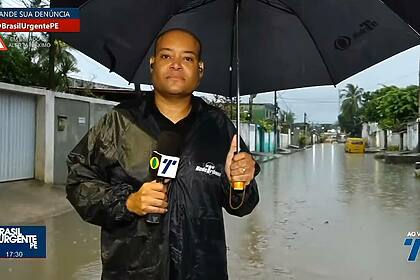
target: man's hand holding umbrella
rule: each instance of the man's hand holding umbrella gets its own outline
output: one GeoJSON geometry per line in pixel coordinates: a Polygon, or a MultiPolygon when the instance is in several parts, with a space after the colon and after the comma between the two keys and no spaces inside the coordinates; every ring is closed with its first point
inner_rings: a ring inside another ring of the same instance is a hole
{"type": "Polygon", "coordinates": [[[237,146],[236,135],[235,135],[232,140],[231,144],[230,149],[227,156],[225,166],[225,171],[227,176],[231,182],[244,182],[245,186],[249,185],[251,181],[254,177],[255,171],[255,162],[251,155],[246,152],[242,152],[235,154],[237,150],[237,146]]]}

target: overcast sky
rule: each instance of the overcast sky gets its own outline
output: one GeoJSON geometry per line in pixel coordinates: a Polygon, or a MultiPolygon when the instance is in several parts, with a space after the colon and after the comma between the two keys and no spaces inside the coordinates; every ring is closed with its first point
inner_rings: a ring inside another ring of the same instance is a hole
{"type": "MultiPolygon", "coordinates": [[[[278,103],[282,110],[291,111],[296,114],[296,121],[303,121],[303,115],[305,111],[308,115],[308,121],[318,123],[332,123],[336,121],[339,110],[338,90],[344,88],[347,83],[351,83],[368,90],[374,90],[381,87],[382,84],[389,85],[396,85],[401,87],[415,84],[418,85],[419,81],[420,46],[417,46],[384,61],[364,71],[353,76],[337,85],[337,87],[327,86],[278,91],[278,103]]],[[[109,73],[108,69],[81,53],[76,51],[74,53],[78,61],[80,72],[71,76],[101,83],[133,88],[125,79],[114,73],[109,73]]],[[[263,103],[274,103],[274,95],[271,91],[270,93],[260,93],[254,100],[254,102],[263,103]]],[[[244,97],[242,102],[248,102],[248,98],[244,97]]]]}

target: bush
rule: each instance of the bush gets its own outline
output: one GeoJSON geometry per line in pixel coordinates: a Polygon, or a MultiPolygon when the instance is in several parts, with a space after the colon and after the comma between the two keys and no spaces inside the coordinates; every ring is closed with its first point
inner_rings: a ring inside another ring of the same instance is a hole
{"type": "Polygon", "coordinates": [[[390,145],[389,147],[388,145],[387,151],[399,151],[399,146],[397,145],[390,145]]]}
{"type": "Polygon", "coordinates": [[[305,135],[301,135],[298,140],[300,148],[301,147],[303,147],[307,145],[308,141],[307,137],[305,135]]]}

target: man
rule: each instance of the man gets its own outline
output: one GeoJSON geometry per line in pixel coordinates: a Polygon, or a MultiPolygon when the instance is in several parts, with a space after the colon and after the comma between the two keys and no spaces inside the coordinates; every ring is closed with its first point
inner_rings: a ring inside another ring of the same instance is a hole
{"type": "Polygon", "coordinates": [[[218,280],[227,279],[226,249],[222,208],[232,215],[241,216],[251,213],[259,199],[255,176],[260,170],[242,142],[241,147],[245,152],[236,153],[235,128],[229,119],[218,109],[193,96],[192,92],[197,88],[204,73],[204,64],[201,60],[201,43],[192,33],[181,29],[173,29],[162,34],[156,39],[155,56],[149,59],[154,91],[132,102],[118,106],[93,127],[69,155],[69,174],[66,189],[68,198],[83,219],[91,223],[101,226],[101,243],[103,268],[102,279],[174,279],[218,280]],[[173,131],[184,137],[177,175],[167,186],[148,179],[148,163],[161,131],[173,131]],[[163,218],[159,224],[146,223],[146,214],[161,213],[163,218]],[[233,192],[230,185],[233,181],[245,181],[245,192],[233,192]]]}

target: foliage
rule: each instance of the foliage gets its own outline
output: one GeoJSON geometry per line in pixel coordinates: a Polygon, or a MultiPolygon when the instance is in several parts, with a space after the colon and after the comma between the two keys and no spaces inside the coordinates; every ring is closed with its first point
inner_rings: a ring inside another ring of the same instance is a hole
{"type": "Polygon", "coordinates": [[[308,143],[308,137],[304,135],[300,135],[298,139],[299,146],[302,147],[306,146],[308,143]]]}
{"type": "MultiPolygon", "coordinates": [[[[32,33],[24,35],[16,33],[12,33],[7,35],[1,35],[9,51],[0,52],[0,80],[3,82],[27,86],[32,86],[47,87],[49,80],[48,72],[49,60],[49,43],[47,34],[37,34],[36,36],[32,33]]],[[[55,64],[53,76],[54,82],[56,86],[55,90],[64,91],[68,91],[69,83],[67,75],[71,72],[78,72],[76,58],[68,51],[69,47],[64,43],[60,41],[55,41],[53,46],[55,49],[55,64]]]]}
{"type": "Polygon", "coordinates": [[[387,147],[387,151],[399,151],[399,149],[400,149],[398,145],[391,145],[387,147]]]}
{"type": "Polygon", "coordinates": [[[384,95],[379,98],[378,109],[380,113],[381,117],[379,124],[383,129],[399,130],[403,126],[409,121],[417,117],[418,99],[418,86],[411,86],[404,88],[399,88],[394,86],[382,88],[387,91],[384,95]]]}
{"type": "Polygon", "coordinates": [[[360,117],[360,109],[362,102],[363,89],[351,84],[347,84],[345,89],[341,90],[339,96],[341,103],[340,113],[338,117],[338,121],[341,128],[349,134],[353,136],[360,136],[361,132],[362,124],[360,117]]]}
{"type": "Polygon", "coordinates": [[[395,86],[383,86],[382,88],[365,96],[365,101],[361,113],[362,120],[366,122],[378,122],[380,127],[383,129],[396,130],[400,130],[409,121],[417,117],[418,103],[418,86],[409,86],[405,88],[399,88],[395,86]]]}
{"type": "Polygon", "coordinates": [[[284,112],[283,115],[283,120],[285,124],[289,125],[289,126],[295,122],[296,117],[294,113],[290,111],[286,112],[284,112]]]}
{"type": "Polygon", "coordinates": [[[257,123],[265,130],[263,131],[270,132],[274,130],[274,121],[275,120],[271,119],[266,118],[266,119],[261,120],[257,123]]]}

